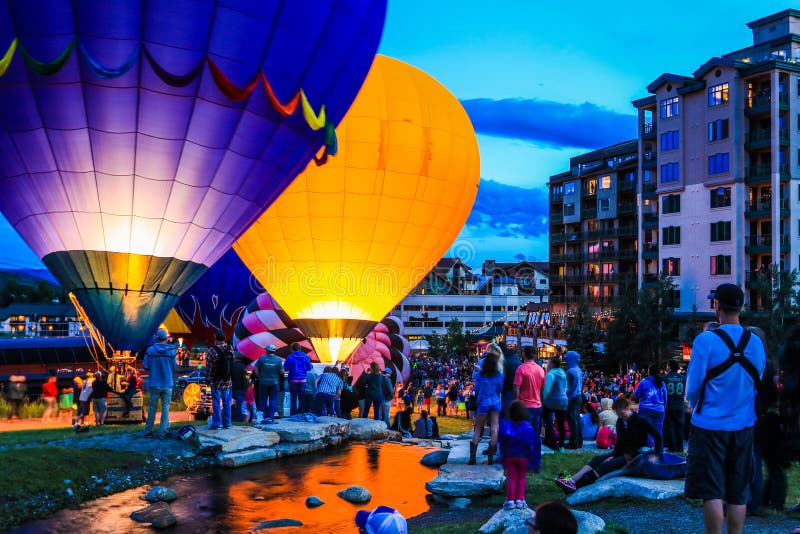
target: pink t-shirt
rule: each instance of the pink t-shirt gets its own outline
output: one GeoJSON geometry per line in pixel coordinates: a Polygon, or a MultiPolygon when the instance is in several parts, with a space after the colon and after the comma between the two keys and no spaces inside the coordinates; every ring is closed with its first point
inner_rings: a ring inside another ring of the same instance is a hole
{"type": "Polygon", "coordinates": [[[542,406],[541,399],[541,392],[543,388],[545,380],[545,373],[544,369],[533,361],[529,361],[520,365],[516,371],[513,384],[519,387],[519,398],[527,408],[539,408],[542,406]]]}

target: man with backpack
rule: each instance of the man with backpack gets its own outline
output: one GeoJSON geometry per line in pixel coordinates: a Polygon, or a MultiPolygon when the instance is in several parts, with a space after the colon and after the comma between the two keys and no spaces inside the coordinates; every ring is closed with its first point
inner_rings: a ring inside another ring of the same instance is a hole
{"type": "Polygon", "coordinates": [[[260,404],[264,406],[263,411],[263,418],[260,424],[275,424],[274,418],[275,412],[279,410],[277,401],[279,392],[281,388],[283,380],[283,360],[276,355],[276,346],[270,345],[266,348],[266,353],[257,360],[253,372],[258,378],[259,383],[258,396],[262,399],[260,404]]]}
{"type": "Polygon", "coordinates": [[[755,414],[755,392],[764,372],[766,361],[765,349],[760,339],[740,325],[739,318],[744,299],[742,289],[732,283],[720,284],[710,296],[720,325],[717,329],[701,333],[694,340],[686,385],[686,397],[694,411],[689,446],[685,492],[687,498],[703,499],[703,516],[707,533],[721,533],[724,519],[727,524],[727,533],[734,534],[742,533],[749,493],[748,487],[754,472],[753,447],[755,414]],[[727,515],[722,504],[727,502],[727,515]]]}
{"type": "Polygon", "coordinates": [[[221,330],[217,330],[215,334],[216,344],[207,352],[207,382],[211,386],[212,402],[212,412],[211,421],[208,427],[209,430],[216,430],[222,428],[229,428],[231,424],[232,385],[233,363],[233,352],[230,346],[226,341],[225,333],[221,330]]]}

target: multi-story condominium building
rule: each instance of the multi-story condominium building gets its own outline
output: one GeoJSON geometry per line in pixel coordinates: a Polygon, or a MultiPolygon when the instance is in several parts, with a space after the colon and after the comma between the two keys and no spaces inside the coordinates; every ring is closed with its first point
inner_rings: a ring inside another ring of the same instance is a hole
{"type": "Polygon", "coordinates": [[[470,268],[456,258],[442,258],[418,286],[393,309],[392,315],[399,317],[404,323],[406,337],[413,342],[433,333],[444,334],[450,321],[456,319],[463,323],[466,331],[476,332],[489,328],[495,323],[514,323],[525,320],[528,314],[527,307],[528,303],[546,304],[548,299],[548,276],[545,262],[521,262],[509,264],[487,260],[484,264],[480,275],[471,272],[470,268]]]}
{"type": "Polygon", "coordinates": [[[637,238],[642,245],[638,261],[639,285],[644,284],[660,272],[671,276],[679,289],[677,312],[711,313],[709,291],[725,281],[745,287],[750,309],[758,309],[760,305],[756,284],[769,276],[770,265],[778,265],[781,270],[800,267],[800,94],[800,10],[789,9],[749,23],[753,36],[752,46],[709,59],[690,76],[663,73],[646,88],[651,95],[633,102],[638,111],[638,172],[641,186],[638,193],[639,218],[642,222],[637,238]]]}
{"type": "Polygon", "coordinates": [[[570,160],[570,170],[550,177],[549,185],[550,195],[550,304],[551,318],[566,318],[581,304],[588,305],[593,315],[601,319],[609,314],[622,289],[636,284],[638,226],[636,196],[637,172],[637,140],[632,140],[577,156],[570,160]]]}

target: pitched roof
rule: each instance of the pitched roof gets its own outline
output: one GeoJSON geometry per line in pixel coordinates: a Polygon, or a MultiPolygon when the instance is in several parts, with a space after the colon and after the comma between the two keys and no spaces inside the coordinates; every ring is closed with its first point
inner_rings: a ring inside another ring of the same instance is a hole
{"type": "Polygon", "coordinates": [[[71,303],[50,303],[46,304],[24,303],[14,303],[5,308],[0,308],[0,320],[4,320],[11,316],[31,316],[35,315],[44,316],[76,316],[78,315],[74,307],[71,303]]]}

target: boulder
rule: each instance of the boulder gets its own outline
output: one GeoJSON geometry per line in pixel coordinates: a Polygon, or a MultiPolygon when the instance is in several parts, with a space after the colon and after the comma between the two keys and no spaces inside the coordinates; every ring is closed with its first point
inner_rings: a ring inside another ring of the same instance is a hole
{"type": "Polygon", "coordinates": [[[303,526],[302,522],[297,520],[284,518],[284,519],[271,520],[263,521],[256,526],[251,529],[256,531],[264,529],[268,529],[286,527],[296,527],[303,526]]]}
{"type": "MultiPolygon", "coordinates": [[[[525,522],[535,515],[533,511],[527,508],[523,509],[501,510],[495,513],[478,531],[482,534],[527,534],[528,530],[525,522]]],[[[573,514],[578,522],[578,534],[594,534],[605,529],[605,523],[603,519],[591,513],[573,510],[573,514]]]]}
{"type": "Polygon", "coordinates": [[[471,440],[473,437],[473,431],[469,431],[458,435],[456,439],[461,440],[471,440]]]}
{"type": "Polygon", "coordinates": [[[430,467],[439,467],[444,464],[448,462],[448,456],[451,451],[449,450],[440,449],[428,453],[424,455],[420,461],[421,464],[430,467]]]}
{"type": "Polygon", "coordinates": [[[398,431],[390,430],[387,435],[387,439],[388,441],[397,442],[402,442],[403,438],[402,433],[398,431]]]}
{"type": "MultiPolygon", "coordinates": [[[[470,442],[466,441],[460,440],[452,443],[447,461],[448,464],[467,464],[469,458],[470,442]]],[[[480,442],[478,445],[476,460],[478,464],[487,464],[488,456],[484,453],[488,447],[488,442],[480,442]]]]}
{"type": "Polygon", "coordinates": [[[241,451],[217,454],[216,460],[218,465],[228,468],[234,468],[246,465],[258,463],[271,460],[277,457],[277,453],[274,448],[255,448],[241,451]]]}
{"type": "Polygon", "coordinates": [[[212,431],[202,427],[197,430],[196,435],[202,450],[212,447],[219,446],[216,452],[229,453],[253,448],[264,447],[269,447],[279,442],[280,438],[278,434],[274,432],[253,427],[245,426],[233,426],[227,429],[214,430],[212,431]]]}
{"type": "Polygon", "coordinates": [[[383,421],[365,418],[355,418],[350,421],[350,428],[349,435],[350,439],[369,441],[385,439],[389,436],[389,431],[386,425],[383,421]]]}
{"type": "Polygon", "coordinates": [[[256,428],[260,428],[277,433],[280,437],[280,443],[292,443],[316,441],[334,435],[348,435],[350,428],[350,421],[331,417],[320,417],[317,422],[301,422],[291,421],[287,419],[281,419],[275,420],[276,424],[268,425],[257,425],[256,428]]]}
{"type": "Polygon", "coordinates": [[[338,492],[337,495],[344,500],[354,504],[364,504],[369,502],[372,497],[368,490],[359,486],[351,486],[346,489],[338,492]]]}
{"type": "Polygon", "coordinates": [[[567,497],[567,502],[572,505],[597,501],[602,498],[617,497],[623,498],[635,497],[653,500],[661,500],[681,496],[684,492],[684,480],[680,479],[672,480],[657,480],[629,477],[616,477],[596,482],[580,489],[575,493],[567,497]]]}
{"type": "Polygon", "coordinates": [[[149,502],[157,502],[159,501],[170,502],[174,501],[177,497],[175,491],[169,488],[164,487],[160,486],[153,486],[145,496],[145,500],[149,502]]]}
{"type": "Polygon", "coordinates": [[[145,508],[135,511],[130,514],[131,519],[143,523],[149,523],[155,528],[160,529],[167,528],[176,524],[176,519],[169,506],[166,502],[158,502],[145,508]]]}
{"type": "Polygon", "coordinates": [[[471,499],[460,497],[446,497],[441,495],[431,494],[426,494],[426,501],[430,504],[444,506],[452,510],[462,510],[468,508],[471,503],[471,499]]]}
{"type": "MultiPolygon", "coordinates": [[[[457,440],[461,438],[457,435],[451,434],[445,434],[440,436],[440,439],[448,441],[453,440],[457,440]]],[[[471,438],[466,438],[469,439],[471,438]]]]}
{"type": "Polygon", "coordinates": [[[306,506],[309,508],[315,508],[321,506],[325,504],[321,499],[315,496],[309,496],[306,500],[306,506]]]}
{"type": "Polygon", "coordinates": [[[436,478],[426,484],[426,489],[430,492],[435,494],[453,497],[468,497],[502,493],[505,481],[502,465],[477,465],[473,466],[449,463],[442,466],[436,478]]]}
{"type": "Polygon", "coordinates": [[[273,449],[278,457],[300,455],[318,451],[326,448],[328,445],[323,439],[309,442],[290,442],[280,443],[274,446],[273,449]]]}

